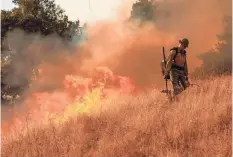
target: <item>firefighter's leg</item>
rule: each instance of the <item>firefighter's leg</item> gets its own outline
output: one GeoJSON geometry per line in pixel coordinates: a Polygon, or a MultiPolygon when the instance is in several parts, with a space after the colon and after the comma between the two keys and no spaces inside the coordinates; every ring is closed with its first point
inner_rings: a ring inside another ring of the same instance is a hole
{"type": "Polygon", "coordinates": [[[173,87],[172,94],[173,97],[181,93],[182,90],[179,84],[179,78],[180,76],[179,71],[175,70],[171,70],[171,75],[170,76],[171,82],[173,87]]]}
{"type": "Polygon", "coordinates": [[[184,89],[185,90],[189,85],[187,81],[185,76],[183,75],[180,76],[180,81],[184,89]]]}

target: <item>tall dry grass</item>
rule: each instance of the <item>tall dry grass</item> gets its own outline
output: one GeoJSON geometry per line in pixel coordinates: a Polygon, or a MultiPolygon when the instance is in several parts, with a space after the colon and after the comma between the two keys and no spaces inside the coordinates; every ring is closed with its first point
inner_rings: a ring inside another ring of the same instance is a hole
{"type": "Polygon", "coordinates": [[[52,124],[47,128],[35,129],[24,136],[19,135],[17,140],[9,141],[2,145],[2,157],[153,157],[230,157],[232,153],[232,139],[232,104],[231,99],[232,95],[231,82],[231,76],[224,76],[216,78],[211,78],[207,80],[202,80],[195,82],[203,86],[199,88],[197,87],[190,88],[179,96],[179,102],[175,102],[171,104],[166,103],[165,98],[160,92],[156,90],[142,94],[138,97],[121,97],[118,101],[114,100],[104,104],[93,112],[90,116],[83,115],[71,120],[57,128],[52,124]]]}

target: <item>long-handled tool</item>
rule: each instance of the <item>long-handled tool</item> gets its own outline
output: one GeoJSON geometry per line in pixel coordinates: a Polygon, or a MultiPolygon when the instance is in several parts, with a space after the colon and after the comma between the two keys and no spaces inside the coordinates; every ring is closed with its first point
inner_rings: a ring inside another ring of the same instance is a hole
{"type": "Polygon", "coordinates": [[[198,84],[190,84],[190,86],[195,86],[200,87],[198,84]]]}
{"type": "MultiPolygon", "coordinates": [[[[166,66],[166,58],[165,53],[165,49],[163,46],[162,50],[163,54],[163,60],[161,64],[162,68],[162,73],[164,77],[166,66]]],[[[160,91],[163,93],[168,93],[168,88],[167,81],[169,80],[165,79],[165,83],[166,87],[165,90],[160,91]]]]}

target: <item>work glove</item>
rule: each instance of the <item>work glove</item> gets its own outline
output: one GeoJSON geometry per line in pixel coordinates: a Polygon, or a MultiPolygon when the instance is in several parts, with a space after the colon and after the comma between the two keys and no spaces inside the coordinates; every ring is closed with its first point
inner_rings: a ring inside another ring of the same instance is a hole
{"type": "Polygon", "coordinates": [[[164,77],[165,81],[166,80],[170,79],[170,75],[169,74],[165,74],[164,77]]]}

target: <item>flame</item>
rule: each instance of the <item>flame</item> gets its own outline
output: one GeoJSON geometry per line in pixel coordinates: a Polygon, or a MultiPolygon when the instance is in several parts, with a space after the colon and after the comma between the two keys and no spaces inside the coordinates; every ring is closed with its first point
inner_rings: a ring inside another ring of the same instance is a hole
{"type": "Polygon", "coordinates": [[[106,67],[101,66],[93,69],[92,73],[91,78],[85,78],[80,76],[70,75],[66,75],[63,86],[64,86],[63,90],[50,93],[48,92],[34,93],[24,101],[25,107],[24,112],[18,115],[15,115],[11,122],[3,122],[2,127],[2,134],[5,135],[13,132],[16,128],[21,131],[25,131],[26,126],[25,125],[23,116],[27,110],[29,120],[35,124],[33,125],[40,124],[47,125],[51,123],[51,121],[58,125],[62,124],[70,119],[82,114],[90,114],[93,108],[99,105],[103,99],[108,99],[113,92],[121,94],[133,94],[136,88],[132,81],[126,77],[114,75],[112,71],[106,67]]]}

